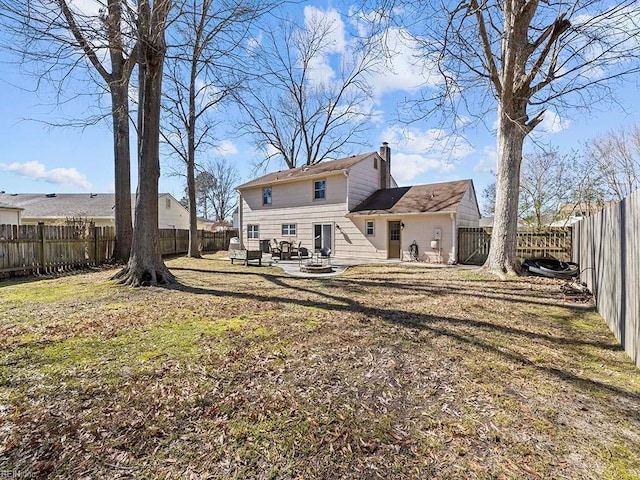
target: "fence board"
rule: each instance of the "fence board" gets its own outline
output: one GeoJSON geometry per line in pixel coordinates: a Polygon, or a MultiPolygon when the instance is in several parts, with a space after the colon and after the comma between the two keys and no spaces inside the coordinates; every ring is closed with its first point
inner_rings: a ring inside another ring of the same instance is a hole
{"type": "MultiPolygon", "coordinates": [[[[105,263],[112,257],[115,246],[115,231],[113,227],[89,227],[46,225],[0,225],[0,274],[23,272],[28,273],[51,273],[105,263]]],[[[189,242],[189,230],[159,229],[160,252],[164,255],[181,254],[188,252],[189,242]]],[[[237,229],[220,232],[198,231],[198,241],[201,251],[208,252],[227,249],[231,238],[238,235],[237,229]]]]}
{"type": "Polygon", "coordinates": [[[636,191],[619,203],[581,220],[576,226],[576,246],[573,259],[581,266],[581,280],[585,282],[594,295],[597,309],[632,360],[640,368],[640,191],[636,191]]]}
{"type": "MultiPolygon", "coordinates": [[[[518,230],[517,255],[521,262],[526,258],[538,258],[551,257],[563,261],[570,261],[572,257],[572,230],[570,226],[565,228],[551,228],[542,232],[530,230],[518,230]]],[[[491,228],[458,228],[458,256],[459,262],[464,264],[483,265],[488,256],[490,245],[491,228]]]]}

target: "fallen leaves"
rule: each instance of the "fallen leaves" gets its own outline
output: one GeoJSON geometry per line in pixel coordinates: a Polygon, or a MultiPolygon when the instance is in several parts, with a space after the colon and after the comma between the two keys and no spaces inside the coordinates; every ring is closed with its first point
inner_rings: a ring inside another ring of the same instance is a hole
{"type": "MultiPolygon", "coordinates": [[[[64,277],[65,294],[58,299],[48,291],[45,303],[17,302],[11,314],[0,312],[0,470],[14,468],[38,478],[501,478],[587,478],[638,472],[638,416],[629,415],[640,399],[640,377],[596,314],[562,308],[563,296],[557,282],[527,279],[504,283],[454,270],[376,267],[353,268],[340,277],[320,281],[288,277],[271,267],[230,268],[225,262],[210,258],[170,260],[183,287],[130,289],[109,284],[109,271],[64,277]],[[616,456],[599,454],[626,444],[629,459],[621,468],[616,456]]],[[[17,299],[31,285],[24,284],[11,287],[17,299]]],[[[37,287],[56,289],[56,279],[37,287]]]]}

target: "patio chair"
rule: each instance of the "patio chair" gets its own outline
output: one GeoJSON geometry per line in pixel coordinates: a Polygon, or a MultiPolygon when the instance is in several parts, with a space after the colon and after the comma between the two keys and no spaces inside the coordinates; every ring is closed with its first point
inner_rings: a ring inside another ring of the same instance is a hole
{"type": "Polygon", "coordinates": [[[291,258],[291,251],[292,245],[290,242],[286,241],[280,241],[279,245],[281,252],[281,259],[284,260],[290,260],[291,258]]]}
{"type": "Polygon", "coordinates": [[[282,251],[280,247],[278,245],[277,241],[274,239],[272,243],[270,245],[270,251],[273,259],[274,258],[282,259],[282,251]]]}
{"type": "Polygon", "coordinates": [[[327,247],[323,247],[320,251],[320,257],[322,261],[326,260],[329,265],[331,264],[331,249],[327,247]]]}
{"type": "Polygon", "coordinates": [[[302,242],[300,241],[297,246],[294,244],[292,244],[291,249],[291,256],[298,256],[298,258],[300,254],[300,250],[302,242]]]}

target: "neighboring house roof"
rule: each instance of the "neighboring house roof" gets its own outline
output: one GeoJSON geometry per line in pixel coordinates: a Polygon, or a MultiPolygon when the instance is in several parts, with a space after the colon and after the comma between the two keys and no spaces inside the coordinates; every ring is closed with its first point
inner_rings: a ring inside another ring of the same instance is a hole
{"type": "Polygon", "coordinates": [[[25,210],[23,208],[10,205],[2,203],[0,203],[0,209],[7,210],[21,211],[25,210]]]}
{"type": "Polygon", "coordinates": [[[483,217],[479,219],[479,227],[492,227],[493,225],[494,217],[492,216],[488,217],[483,217]]]}
{"type": "Polygon", "coordinates": [[[582,201],[584,202],[562,204],[559,209],[559,213],[569,216],[575,213],[578,214],[574,216],[583,216],[591,214],[612,206],[616,204],[616,201],[582,201]]]}
{"type": "Polygon", "coordinates": [[[472,185],[472,180],[457,181],[378,190],[351,211],[349,215],[411,214],[420,213],[451,213],[456,212],[466,192],[472,185]]]}
{"type": "Polygon", "coordinates": [[[270,173],[255,179],[236,187],[238,190],[247,188],[286,182],[292,181],[309,177],[313,177],[330,174],[336,174],[346,170],[357,163],[365,159],[374,155],[378,155],[376,151],[331,161],[323,161],[317,164],[310,166],[306,166],[270,173]]]}
{"type": "MultiPolygon", "coordinates": [[[[91,193],[53,194],[5,194],[0,194],[0,204],[7,204],[13,207],[19,207],[23,209],[23,218],[62,218],[66,217],[107,218],[114,218],[115,194],[109,193],[89,194],[91,193]]],[[[132,195],[132,210],[135,206],[136,195],[132,195]]],[[[159,197],[166,196],[171,194],[163,193],[159,197]]]]}

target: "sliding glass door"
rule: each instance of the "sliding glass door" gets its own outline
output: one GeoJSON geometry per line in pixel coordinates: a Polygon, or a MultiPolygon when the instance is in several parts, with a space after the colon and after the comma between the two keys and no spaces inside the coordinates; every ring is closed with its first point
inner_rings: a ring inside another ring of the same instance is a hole
{"type": "Polygon", "coordinates": [[[333,224],[314,224],[314,249],[317,251],[323,248],[330,248],[333,252],[332,238],[333,240],[333,224]]]}

